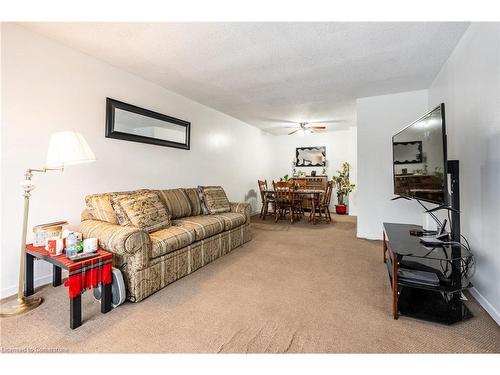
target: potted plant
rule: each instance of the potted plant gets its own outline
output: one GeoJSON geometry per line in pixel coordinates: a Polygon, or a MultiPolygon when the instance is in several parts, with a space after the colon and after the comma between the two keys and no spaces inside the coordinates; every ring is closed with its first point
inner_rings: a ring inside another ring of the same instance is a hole
{"type": "Polygon", "coordinates": [[[347,208],[344,199],[349,196],[347,195],[354,190],[355,185],[350,183],[349,178],[349,174],[350,166],[348,162],[344,162],[342,165],[342,169],[337,172],[338,175],[333,177],[334,183],[337,190],[337,195],[338,203],[335,207],[337,214],[346,214],[347,208]]]}

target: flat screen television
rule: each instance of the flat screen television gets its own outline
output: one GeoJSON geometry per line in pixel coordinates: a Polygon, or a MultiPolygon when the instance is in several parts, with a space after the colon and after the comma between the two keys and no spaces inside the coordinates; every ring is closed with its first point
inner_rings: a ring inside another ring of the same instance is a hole
{"type": "Polygon", "coordinates": [[[392,137],[393,153],[394,194],[401,196],[443,205],[448,205],[447,179],[447,145],[445,125],[445,116],[444,103],[438,106],[403,129],[392,137]]]}

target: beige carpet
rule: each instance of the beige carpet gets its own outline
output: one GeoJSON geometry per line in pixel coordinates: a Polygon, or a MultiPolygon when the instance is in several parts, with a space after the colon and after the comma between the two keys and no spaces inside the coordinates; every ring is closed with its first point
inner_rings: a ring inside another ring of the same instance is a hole
{"type": "Polygon", "coordinates": [[[500,328],[470,296],[468,304],[475,317],[468,321],[451,326],[445,326],[402,317],[397,321],[392,320],[390,288],[379,242],[355,239],[355,222],[353,218],[335,216],[335,223],[313,226],[305,222],[292,225],[254,219],[252,241],[187,277],[172,284],[138,304],[127,303],[105,315],[99,313],[99,305],[87,291],[82,299],[83,325],[75,330],[69,329],[69,305],[65,288],[44,287],[36,293],[46,300],[39,308],[25,315],[1,320],[1,346],[3,351],[15,348],[75,352],[143,352],[248,353],[371,353],[394,352],[412,353],[435,352],[500,352],[500,328]]]}

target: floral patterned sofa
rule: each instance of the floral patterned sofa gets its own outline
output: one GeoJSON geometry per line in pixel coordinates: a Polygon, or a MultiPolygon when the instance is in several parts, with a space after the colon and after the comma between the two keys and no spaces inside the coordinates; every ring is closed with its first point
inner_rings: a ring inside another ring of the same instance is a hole
{"type": "Polygon", "coordinates": [[[159,190],[144,190],[95,194],[86,197],[86,207],[82,214],[80,228],[84,238],[97,237],[101,247],[113,253],[113,265],[122,270],[127,290],[127,300],[134,302],[138,302],[169,284],[193,272],[251,239],[250,224],[250,205],[245,203],[230,203],[221,187],[197,187],[199,188],[159,190]]]}

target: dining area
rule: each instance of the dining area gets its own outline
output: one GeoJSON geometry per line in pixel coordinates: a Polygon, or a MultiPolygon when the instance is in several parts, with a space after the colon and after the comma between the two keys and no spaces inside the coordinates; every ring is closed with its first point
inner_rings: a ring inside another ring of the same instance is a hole
{"type": "Polygon", "coordinates": [[[283,181],[273,181],[268,185],[267,180],[258,180],[258,185],[261,197],[262,206],[260,212],[260,218],[265,221],[269,216],[276,223],[281,220],[287,220],[292,224],[302,220],[306,220],[315,226],[318,222],[331,223],[332,219],[330,209],[331,198],[334,186],[334,181],[326,178],[325,176],[314,178],[294,178],[283,181]]]}

